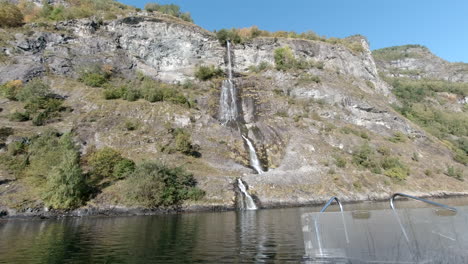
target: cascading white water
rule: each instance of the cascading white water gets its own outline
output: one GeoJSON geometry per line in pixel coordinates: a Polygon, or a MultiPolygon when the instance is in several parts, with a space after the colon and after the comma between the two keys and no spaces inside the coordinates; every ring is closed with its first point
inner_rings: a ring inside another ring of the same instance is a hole
{"type": "Polygon", "coordinates": [[[228,61],[228,79],[231,80],[232,80],[232,65],[231,58],[230,43],[231,42],[227,41],[227,51],[228,55],[227,53],[228,61]]]}
{"type": "Polygon", "coordinates": [[[244,200],[243,202],[245,205],[245,207],[243,207],[247,210],[257,210],[258,208],[255,203],[253,199],[247,191],[247,190],[242,180],[240,179],[238,179],[238,186],[243,195],[244,200]]]}
{"type": "Polygon", "coordinates": [[[237,121],[239,114],[237,104],[237,90],[232,80],[232,67],[230,46],[230,42],[227,40],[228,74],[228,80],[224,80],[221,88],[220,105],[219,118],[222,123],[226,124],[232,121],[237,121]]]}
{"type": "Polygon", "coordinates": [[[257,155],[256,152],[256,151],[252,143],[246,136],[242,135],[242,137],[246,142],[248,146],[249,150],[250,158],[250,163],[252,167],[256,170],[258,174],[260,174],[264,173],[264,172],[261,165],[257,155]]]}
{"type": "MultiPolygon", "coordinates": [[[[239,118],[239,113],[237,99],[237,90],[232,80],[233,75],[232,70],[231,45],[229,41],[227,41],[227,54],[228,64],[227,62],[228,79],[223,81],[221,89],[219,119],[223,125],[233,122],[237,125],[239,118]]],[[[251,166],[260,174],[264,172],[262,168],[254,147],[252,143],[246,136],[242,135],[247,144],[249,149],[250,161],[251,166]]]]}
{"type": "Polygon", "coordinates": [[[226,124],[232,121],[237,121],[239,115],[237,105],[236,94],[236,90],[235,86],[231,80],[224,80],[222,84],[221,90],[220,105],[219,118],[222,124],[226,124]]]}

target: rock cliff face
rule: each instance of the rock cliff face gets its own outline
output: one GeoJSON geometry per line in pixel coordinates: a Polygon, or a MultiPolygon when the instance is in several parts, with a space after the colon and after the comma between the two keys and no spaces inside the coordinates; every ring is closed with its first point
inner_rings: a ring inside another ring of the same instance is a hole
{"type": "MultiPolygon", "coordinates": [[[[16,33],[1,50],[7,55],[9,62],[0,66],[0,83],[15,80],[28,81],[37,77],[45,77],[57,93],[67,97],[67,104],[75,110],[53,126],[62,130],[73,130],[83,147],[83,153],[90,144],[99,147],[110,146],[137,160],[157,159],[176,164],[183,164],[195,174],[200,185],[208,193],[204,201],[191,206],[233,206],[235,193],[233,187],[236,177],[243,177],[259,205],[266,206],[318,202],[336,194],[348,200],[380,199],[395,191],[438,194],[449,192],[465,192],[467,184],[439,173],[429,176],[423,172],[429,169],[444,168],[453,162],[448,148],[394,111],[389,104],[397,102],[391,93],[391,87],[381,79],[366,40],[361,41],[364,52],[354,52],[343,46],[324,42],[295,39],[258,38],[233,46],[234,83],[239,90],[239,99],[249,138],[253,140],[264,167],[268,167],[268,172],[258,175],[249,168],[249,156],[238,131],[221,125],[217,118],[221,82],[219,80],[200,82],[193,77],[198,65],[226,66],[226,48],[219,43],[214,34],[195,25],[158,15],[152,16],[136,15],[100,23],[87,19],[57,23],[51,31],[32,24],[30,31],[16,33]],[[74,81],[81,70],[92,64],[109,65],[123,78],[134,78],[137,72],[168,83],[194,82],[194,91],[184,91],[193,95],[197,105],[197,109],[184,109],[166,102],[154,103],[103,100],[100,89],[87,87],[74,81]],[[411,174],[405,182],[396,181],[380,173],[375,173],[354,164],[354,156],[360,146],[369,145],[399,159],[411,166],[411,174]],[[173,127],[183,127],[191,132],[194,143],[201,146],[202,158],[196,159],[166,153],[160,149],[167,138],[167,124],[173,127]],[[279,71],[273,68],[275,49],[289,45],[296,58],[323,64],[323,66],[291,71],[279,71]],[[122,131],[122,125],[127,119],[136,120],[143,125],[139,131],[122,131]],[[394,143],[387,140],[400,131],[407,139],[405,143],[394,143]],[[265,62],[271,66],[257,73],[249,70],[265,62]],[[337,160],[344,160],[345,165],[338,165],[337,160]],[[422,158],[415,162],[414,155],[422,158]]],[[[445,74],[448,63],[441,60],[429,67],[423,58],[407,58],[399,61],[376,61],[383,71],[390,71],[394,64],[409,70],[422,69],[429,75],[445,74]]],[[[15,102],[2,101],[1,125],[13,127],[24,133],[39,130],[29,124],[20,125],[7,120],[7,114],[16,108],[15,102]]],[[[113,194],[117,187],[110,187],[89,204],[96,206],[110,206],[121,203],[113,194]]],[[[446,78],[467,82],[466,76],[449,73],[446,78]]]]}

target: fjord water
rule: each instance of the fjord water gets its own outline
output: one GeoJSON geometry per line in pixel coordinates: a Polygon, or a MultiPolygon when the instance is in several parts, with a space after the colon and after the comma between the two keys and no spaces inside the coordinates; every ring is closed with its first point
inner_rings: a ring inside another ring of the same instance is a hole
{"type": "Polygon", "coordinates": [[[249,263],[276,260],[282,262],[290,260],[299,261],[304,253],[300,222],[296,209],[271,210],[212,213],[197,213],[174,215],[130,217],[98,218],[91,217],[41,221],[17,221],[0,222],[0,263],[235,263],[244,262],[249,263]]]}
{"type": "MultiPolygon", "coordinates": [[[[304,260],[305,250],[301,216],[308,213],[320,211],[320,207],[292,208],[234,212],[193,213],[170,215],[123,217],[96,217],[70,218],[55,220],[0,220],[0,263],[256,263],[298,263],[304,260]]],[[[372,203],[344,204],[345,210],[357,210],[388,209],[390,204],[386,203],[372,203]]],[[[468,204],[467,197],[448,200],[438,200],[440,202],[455,206],[468,204]]],[[[424,207],[423,203],[398,201],[397,207],[424,207]]],[[[335,211],[337,206],[331,206],[330,210],[335,211]]],[[[376,237],[373,239],[386,239],[376,237]]]]}

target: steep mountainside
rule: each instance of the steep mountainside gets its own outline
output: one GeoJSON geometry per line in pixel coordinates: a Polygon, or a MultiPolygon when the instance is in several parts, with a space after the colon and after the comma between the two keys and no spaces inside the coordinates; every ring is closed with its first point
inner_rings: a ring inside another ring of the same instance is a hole
{"type": "Polygon", "coordinates": [[[394,77],[428,78],[433,79],[440,79],[455,82],[468,82],[468,64],[464,63],[450,63],[436,56],[426,47],[418,45],[406,45],[404,46],[396,46],[373,51],[373,55],[379,70],[394,77]]]}
{"type": "MultiPolygon", "coordinates": [[[[97,21],[86,19],[57,22],[51,25],[30,24],[18,29],[0,29],[2,58],[0,69],[0,82],[4,87],[33,82],[38,78],[51,87],[55,96],[62,98],[66,111],[44,123],[16,119],[11,116],[25,108],[25,102],[1,97],[0,128],[11,128],[14,132],[6,135],[2,146],[3,156],[12,155],[14,142],[25,142],[52,127],[63,133],[72,132],[83,157],[95,149],[110,147],[137,163],[150,160],[158,160],[166,164],[181,166],[195,175],[198,187],[207,193],[201,200],[184,202],[186,208],[234,208],[236,200],[236,179],[241,177],[260,206],[293,205],[323,201],[333,195],[338,195],[346,200],[384,199],[392,192],[401,191],[424,195],[442,195],[452,193],[467,193],[468,184],[462,180],[465,166],[453,160],[454,154],[449,146],[397,112],[390,104],[401,104],[392,93],[392,87],[382,79],[365,39],[356,39],[364,52],[354,51],[342,45],[316,40],[264,37],[250,39],[240,44],[232,44],[230,51],[217,38],[215,34],[190,23],[162,14],[141,13],[113,20],[97,21]],[[229,76],[217,73],[213,78],[195,78],[201,67],[211,65],[226,72],[232,65],[233,73],[232,82],[236,90],[232,100],[239,109],[239,126],[222,125],[219,118],[222,82],[229,76]],[[158,100],[143,96],[132,98],[111,94],[121,89],[144,95],[148,78],[156,80],[172,98],[158,100]],[[252,168],[248,145],[242,134],[251,140],[265,173],[257,174],[252,168]],[[106,71],[106,84],[85,81],[92,72],[106,71]],[[194,150],[189,152],[180,149],[179,135],[188,135],[194,150]],[[457,177],[448,172],[457,170],[457,177]]],[[[40,185],[25,173],[17,176],[11,166],[0,166],[0,207],[4,207],[7,214],[43,210],[40,185]]],[[[125,197],[130,179],[121,179],[100,185],[99,189],[83,207],[114,210],[143,205],[129,202],[125,197]]],[[[397,61],[376,60],[380,70],[386,72],[396,69],[425,70],[429,76],[467,82],[463,76],[445,72],[448,64],[440,60],[430,68],[423,59],[404,58],[397,61]]]]}

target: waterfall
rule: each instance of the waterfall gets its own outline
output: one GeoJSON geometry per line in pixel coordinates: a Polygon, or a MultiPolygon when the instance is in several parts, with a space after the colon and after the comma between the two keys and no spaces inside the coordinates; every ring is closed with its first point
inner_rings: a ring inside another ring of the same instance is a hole
{"type": "Polygon", "coordinates": [[[264,172],[257,155],[256,152],[256,151],[252,143],[249,139],[249,138],[243,135],[242,136],[242,137],[246,142],[248,146],[249,149],[250,161],[251,166],[256,170],[258,174],[262,174],[264,172]]]}
{"type": "Polygon", "coordinates": [[[231,80],[232,80],[232,65],[231,58],[230,43],[231,42],[227,41],[227,49],[228,65],[228,79],[231,80]]]}
{"type": "Polygon", "coordinates": [[[232,81],[233,80],[228,79],[223,81],[221,89],[220,104],[219,118],[222,124],[226,124],[230,122],[234,122],[237,121],[239,115],[237,105],[237,101],[236,88],[232,81]]]}
{"type": "Polygon", "coordinates": [[[242,180],[239,177],[238,182],[238,186],[240,190],[242,193],[243,200],[242,202],[246,210],[256,210],[258,209],[253,199],[247,191],[247,190],[242,180]]]}
{"type": "Polygon", "coordinates": [[[228,80],[224,80],[222,84],[221,90],[220,103],[220,107],[219,118],[222,124],[226,124],[233,121],[233,122],[237,121],[239,114],[237,104],[237,90],[232,80],[232,65],[231,56],[230,43],[231,42],[227,41],[227,46],[228,68],[228,80]]]}
{"type": "MultiPolygon", "coordinates": [[[[223,81],[221,89],[220,101],[219,118],[222,125],[228,125],[228,124],[237,126],[240,131],[239,118],[239,112],[237,98],[237,89],[232,80],[233,76],[232,70],[231,43],[227,40],[227,65],[228,79],[223,81]]],[[[250,163],[257,173],[260,174],[264,172],[263,170],[255,149],[252,143],[246,136],[242,135],[242,137],[245,141],[249,149],[250,163]]]]}

